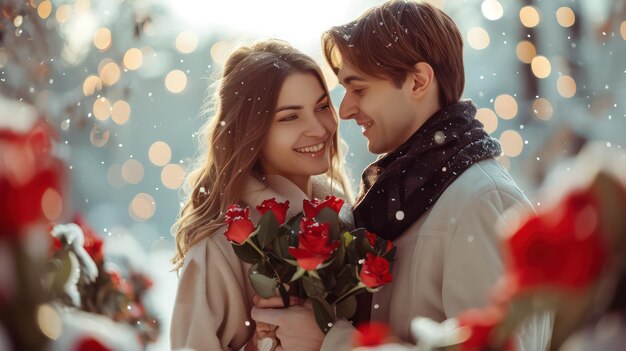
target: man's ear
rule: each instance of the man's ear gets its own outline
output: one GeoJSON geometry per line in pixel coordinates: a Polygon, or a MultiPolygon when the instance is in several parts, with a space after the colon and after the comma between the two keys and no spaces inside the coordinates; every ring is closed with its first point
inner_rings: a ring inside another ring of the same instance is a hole
{"type": "Polygon", "coordinates": [[[422,98],[434,84],[435,78],[434,71],[431,65],[425,62],[419,62],[414,65],[414,70],[408,73],[406,83],[410,84],[411,90],[411,96],[415,98],[422,98]]]}

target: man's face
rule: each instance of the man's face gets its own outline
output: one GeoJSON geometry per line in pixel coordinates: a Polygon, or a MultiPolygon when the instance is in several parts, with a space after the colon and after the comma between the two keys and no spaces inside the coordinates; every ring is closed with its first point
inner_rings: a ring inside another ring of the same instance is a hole
{"type": "Polygon", "coordinates": [[[391,80],[379,79],[361,74],[345,61],[338,73],[339,82],[345,87],[346,93],[340,105],[339,114],[343,120],[354,119],[358,125],[362,127],[362,133],[367,138],[369,151],[376,154],[387,153],[401,145],[417,130],[416,126],[417,120],[415,100],[411,96],[412,83],[410,79],[406,80],[401,87],[397,88],[391,80]]]}

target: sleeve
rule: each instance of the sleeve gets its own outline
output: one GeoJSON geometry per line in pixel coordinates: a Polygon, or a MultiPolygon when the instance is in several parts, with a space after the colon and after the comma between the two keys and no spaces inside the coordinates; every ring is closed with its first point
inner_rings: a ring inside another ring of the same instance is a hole
{"type": "MultiPolygon", "coordinates": [[[[442,296],[444,311],[447,318],[455,317],[461,312],[469,308],[480,308],[488,305],[491,289],[504,272],[501,239],[498,232],[500,222],[507,221],[506,216],[515,212],[506,211],[515,205],[517,216],[521,212],[525,214],[533,212],[532,207],[526,198],[522,195],[515,196],[499,190],[494,190],[485,194],[468,206],[460,218],[445,256],[442,296]]],[[[520,327],[516,336],[518,350],[544,350],[549,341],[551,330],[551,313],[545,313],[532,317],[520,327]]]]}
{"type": "Polygon", "coordinates": [[[197,244],[203,246],[194,249],[190,254],[190,260],[183,269],[179,284],[171,322],[171,328],[170,332],[172,349],[189,348],[195,350],[238,350],[243,347],[253,335],[255,328],[254,324],[249,315],[251,308],[251,304],[247,298],[242,266],[238,261],[229,261],[227,255],[211,237],[206,240],[197,244]]]}
{"type": "Polygon", "coordinates": [[[319,351],[349,351],[352,347],[352,343],[353,333],[356,332],[356,328],[354,327],[350,321],[343,319],[337,321],[328,332],[325,337],[321,347],[319,351]]]}

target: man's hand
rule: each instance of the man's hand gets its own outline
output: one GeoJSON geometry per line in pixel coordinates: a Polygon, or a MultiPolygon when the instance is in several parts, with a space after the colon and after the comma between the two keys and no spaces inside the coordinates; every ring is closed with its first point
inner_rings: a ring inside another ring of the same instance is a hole
{"type": "Polygon", "coordinates": [[[275,333],[281,344],[276,350],[295,351],[318,351],[324,339],[324,335],[318,326],[315,320],[312,304],[310,300],[306,300],[303,304],[299,305],[296,304],[284,309],[281,297],[273,297],[268,299],[255,298],[255,307],[253,307],[251,314],[253,319],[257,322],[257,326],[261,325],[261,328],[257,327],[259,331],[265,331],[267,324],[277,326],[275,333]]]}

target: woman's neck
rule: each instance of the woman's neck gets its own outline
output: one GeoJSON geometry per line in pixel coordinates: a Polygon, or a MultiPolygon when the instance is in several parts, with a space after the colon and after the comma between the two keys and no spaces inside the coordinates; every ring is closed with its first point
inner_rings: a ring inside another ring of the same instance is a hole
{"type": "Polygon", "coordinates": [[[286,178],[289,180],[293,183],[310,199],[312,198],[312,186],[311,177],[309,176],[294,176],[286,178]]]}

